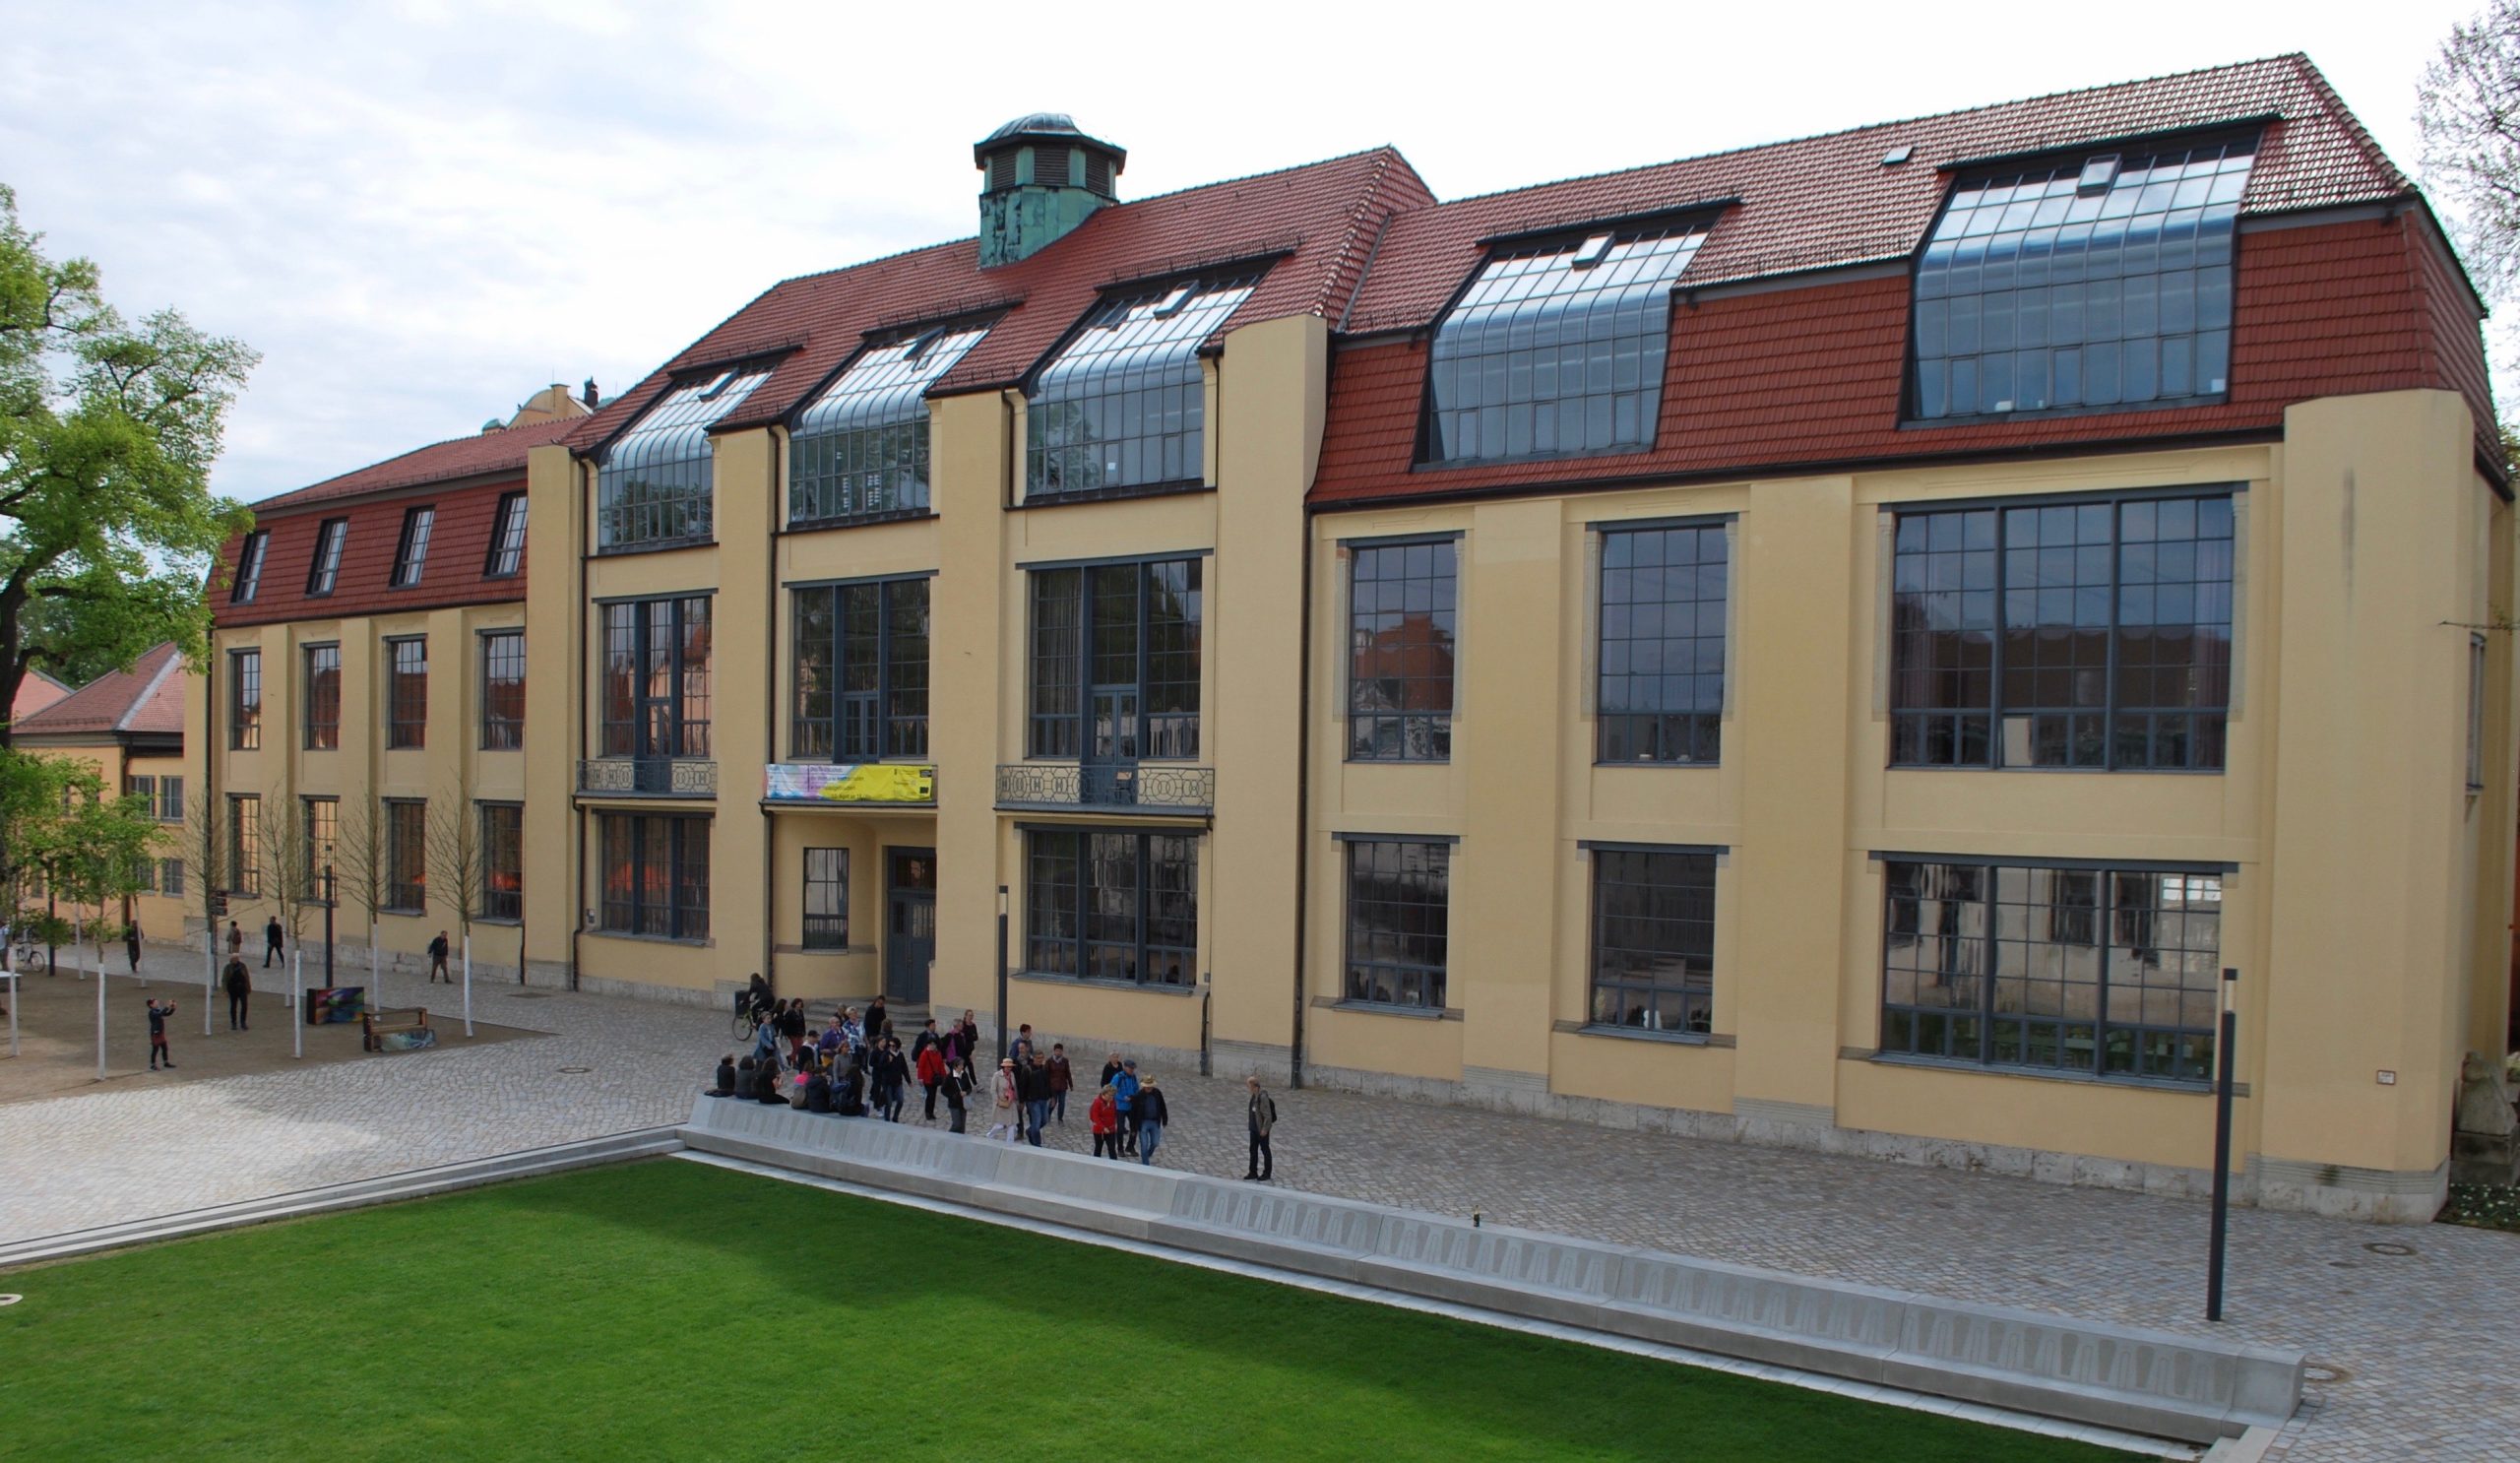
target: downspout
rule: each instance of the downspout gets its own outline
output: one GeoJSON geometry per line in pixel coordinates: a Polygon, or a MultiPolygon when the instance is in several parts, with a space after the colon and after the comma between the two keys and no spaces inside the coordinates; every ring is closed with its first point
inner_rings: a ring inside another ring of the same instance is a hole
{"type": "MultiPolygon", "coordinates": [[[[774,423],[768,430],[768,489],[773,527],[764,537],[765,624],[762,645],[765,659],[763,743],[765,765],[776,760],[777,746],[779,655],[778,650],[779,596],[777,562],[779,541],[781,469],[785,430],[774,423]]],[[[775,993],[778,986],[775,961],[774,898],[776,846],[774,817],[768,804],[765,788],[756,801],[760,819],[764,875],[761,881],[761,970],[775,993]]]]}
{"type": "MultiPolygon", "coordinates": [[[[117,796],[124,795],[128,793],[130,781],[129,764],[131,757],[129,742],[118,733],[116,738],[118,758],[117,796]]],[[[127,893],[122,896],[122,910],[125,924],[136,927],[136,895],[127,893]]]]}
{"type": "MultiPolygon", "coordinates": [[[[585,883],[587,813],[575,798],[576,761],[573,757],[569,777],[571,785],[572,837],[570,847],[571,878],[574,906],[571,911],[567,966],[567,988],[573,992],[580,990],[581,939],[585,925],[587,891],[585,883]]],[[[589,671],[588,649],[589,642],[585,569],[590,525],[582,521],[579,547],[573,551],[571,571],[574,619],[576,623],[576,652],[572,668],[580,694],[580,711],[571,732],[583,755],[585,748],[586,677],[589,671]]],[[[572,475],[580,479],[572,498],[581,505],[590,500],[594,487],[585,465],[572,457],[572,475]]]]}
{"type": "Polygon", "coordinates": [[[1307,982],[1308,820],[1311,784],[1309,754],[1312,677],[1310,672],[1313,555],[1309,509],[1298,510],[1303,541],[1300,562],[1299,617],[1298,784],[1293,813],[1297,824],[1296,884],[1293,913],[1295,931],[1290,1083],[1294,1090],[1304,1086],[1305,1020],[1307,982]]]}

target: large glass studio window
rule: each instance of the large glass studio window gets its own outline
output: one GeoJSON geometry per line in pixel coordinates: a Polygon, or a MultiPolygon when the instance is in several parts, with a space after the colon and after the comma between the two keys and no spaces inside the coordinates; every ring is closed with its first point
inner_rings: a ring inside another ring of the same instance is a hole
{"type": "Polygon", "coordinates": [[[769,375],[767,367],[748,369],[717,369],[675,384],[643,413],[635,424],[605,449],[598,463],[596,524],[598,550],[709,540],[713,532],[714,450],[709,427],[739,406],[769,375]]]}
{"type": "Polygon", "coordinates": [[[710,932],[710,859],[711,818],[706,815],[653,815],[603,814],[598,816],[600,887],[598,928],[608,932],[690,941],[706,940],[710,932]]]}
{"type": "Polygon", "coordinates": [[[1926,419],[2097,409],[2217,398],[2227,392],[2232,341],[2235,226],[2254,157],[2254,137],[2142,151],[2106,151],[1964,177],[1917,259],[1914,289],[1914,416],[1926,419]]]}
{"type": "Polygon", "coordinates": [[[1345,1000],[1361,1003],[1438,1009],[1445,1006],[1448,967],[1450,844],[1400,839],[1351,839],[1346,842],[1346,946],[1345,1000]]]}
{"type": "Polygon", "coordinates": [[[986,335],[985,326],[925,330],[865,348],[835,382],[797,414],[790,439],[788,519],[792,525],[835,522],[926,510],[929,506],[930,418],[923,394],[986,335]]]}
{"type": "Polygon", "coordinates": [[[1189,835],[1135,831],[1033,829],[1026,832],[1026,970],[1035,973],[1175,986],[1195,984],[1197,977],[1197,838],[1189,835]]]}
{"type": "Polygon", "coordinates": [[[1041,372],[1034,385],[1027,413],[1027,496],[1077,493],[1123,487],[1198,482],[1204,480],[1204,383],[1198,350],[1251,293],[1260,275],[1249,271],[1214,280],[1183,281],[1109,295],[1041,372]]]}
{"type": "Polygon", "coordinates": [[[1602,533],[1597,758],[1604,763],[1713,763],[1720,759],[1726,667],[1730,530],[1717,522],[1606,530],[1602,533]]]}
{"type": "Polygon", "coordinates": [[[1128,762],[1143,759],[1195,759],[1200,753],[1200,667],[1203,608],[1202,560],[1192,558],[1036,570],[1032,576],[1030,757],[1128,762]]]}
{"type": "Polygon", "coordinates": [[[1707,234],[1711,220],[1600,230],[1497,248],[1438,327],[1430,354],[1424,460],[1458,462],[1612,452],[1650,447],[1655,439],[1670,333],[1670,300],[1674,284],[1707,234]]]}
{"type": "Polygon", "coordinates": [[[792,755],[801,760],[861,760],[925,757],[928,748],[929,581],[923,577],[805,588],[794,591],[795,636],[795,715],[791,739],[792,755]]]}
{"type": "Polygon", "coordinates": [[[712,662],[711,599],[703,596],[613,603],[603,605],[601,711],[598,756],[646,759],[709,756],[711,744],[712,662]]]}
{"type": "Polygon", "coordinates": [[[1448,761],[1453,708],[1457,598],[1457,541],[1448,539],[1351,545],[1348,758],[1358,761],[1448,761]]]}

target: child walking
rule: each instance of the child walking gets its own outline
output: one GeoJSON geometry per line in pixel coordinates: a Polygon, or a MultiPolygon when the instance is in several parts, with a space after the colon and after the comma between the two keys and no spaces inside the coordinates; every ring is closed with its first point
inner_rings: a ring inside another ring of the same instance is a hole
{"type": "Polygon", "coordinates": [[[170,1000],[162,1002],[151,997],[147,1002],[150,1043],[150,1070],[158,1070],[161,1063],[167,1069],[174,1069],[167,1035],[167,1021],[175,1012],[175,1003],[170,1000]]]}

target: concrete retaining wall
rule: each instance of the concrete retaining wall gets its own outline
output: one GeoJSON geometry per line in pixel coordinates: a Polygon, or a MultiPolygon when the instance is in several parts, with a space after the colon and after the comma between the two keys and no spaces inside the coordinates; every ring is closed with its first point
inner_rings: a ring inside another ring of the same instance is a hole
{"type": "Polygon", "coordinates": [[[2289,1418],[2300,1397],[2301,1354],[2200,1340],[2024,1310],[1970,1304],[1442,1217],[898,1125],[701,1097],[683,1136],[689,1147],[1166,1245],[1769,1364],[2154,1435],[2205,1441],[2289,1418]]]}

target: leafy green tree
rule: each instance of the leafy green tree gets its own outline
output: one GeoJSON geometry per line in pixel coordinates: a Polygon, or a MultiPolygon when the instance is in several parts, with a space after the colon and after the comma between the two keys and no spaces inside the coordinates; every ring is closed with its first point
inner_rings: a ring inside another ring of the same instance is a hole
{"type": "Polygon", "coordinates": [[[203,333],[170,308],[128,322],[100,293],[97,268],[86,259],[50,260],[19,219],[13,192],[0,185],[0,748],[9,745],[7,711],[29,669],[41,667],[77,683],[105,667],[128,667],[151,646],[171,638],[195,661],[205,652],[210,612],[202,588],[223,542],[251,523],[245,508],[209,492],[208,473],[220,450],[226,413],[258,356],[239,342],[203,333]]]}
{"type": "Polygon", "coordinates": [[[109,795],[100,775],[84,765],[0,750],[0,844],[9,850],[12,895],[24,895],[31,879],[40,879],[47,893],[77,911],[94,908],[97,915],[81,933],[95,940],[100,970],[104,943],[120,931],[113,913],[143,886],[142,870],[159,850],[164,838],[147,795],[109,795]]]}

